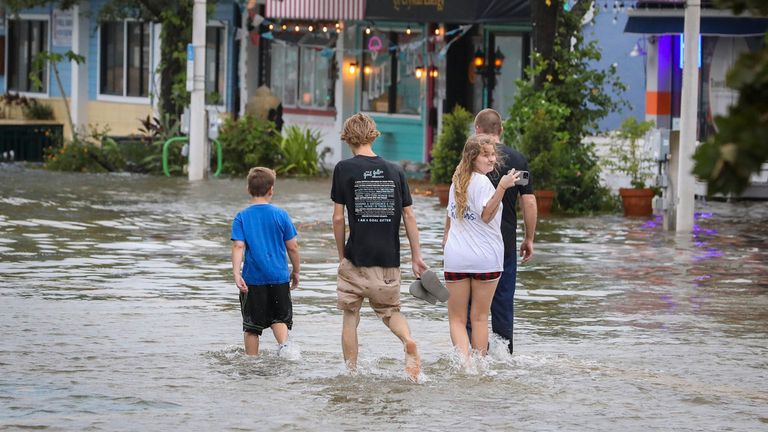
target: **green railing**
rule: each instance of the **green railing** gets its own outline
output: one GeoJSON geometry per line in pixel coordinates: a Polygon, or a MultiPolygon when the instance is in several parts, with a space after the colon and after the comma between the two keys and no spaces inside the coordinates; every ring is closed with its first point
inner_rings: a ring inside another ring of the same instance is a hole
{"type": "MultiPolygon", "coordinates": [[[[168,149],[169,145],[175,142],[187,142],[189,138],[180,136],[178,137],[170,138],[165,142],[163,146],[162,161],[163,171],[166,176],[170,176],[170,172],[168,166],[168,149]]],[[[222,147],[220,143],[217,139],[211,139],[217,146],[217,168],[214,174],[215,177],[218,177],[221,173],[223,157],[222,147]]]]}

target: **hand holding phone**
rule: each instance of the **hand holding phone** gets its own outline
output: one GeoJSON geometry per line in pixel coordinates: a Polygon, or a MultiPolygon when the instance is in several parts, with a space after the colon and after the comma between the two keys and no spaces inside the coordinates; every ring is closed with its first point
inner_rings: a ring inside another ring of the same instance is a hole
{"type": "Polygon", "coordinates": [[[515,184],[515,185],[522,186],[528,185],[530,175],[528,171],[519,171],[520,175],[519,179],[518,180],[515,184]]]}

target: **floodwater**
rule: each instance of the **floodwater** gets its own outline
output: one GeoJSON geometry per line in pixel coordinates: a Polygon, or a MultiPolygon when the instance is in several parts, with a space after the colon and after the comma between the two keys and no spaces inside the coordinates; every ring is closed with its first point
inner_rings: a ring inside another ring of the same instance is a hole
{"type": "MultiPolygon", "coordinates": [[[[449,339],[445,304],[431,305],[409,296],[410,266],[404,265],[403,308],[423,356],[424,382],[412,385],[404,376],[402,346],[366,307],[360,326],[361,370],[356,376],[345,373],[340,348],[341,314],[335,309],[335,259],[328,180],[279,179],[274,202],[288,210],[298,227],[303,264],[301,286],[294,294],[293,356],[279,358],[270,333],[262,338],[263,355],[254,359],[243,354],[237,291],[229,273],[230,219],[247,203],[244,180],[218,180],[190,184],[185,179],[142,176],[55,173],[9,165],[0,168],[0,430],[79,430],[292,431],[419,430],[588,431],[707,430],[753,431],[768,430],[768,203],[697,203],[697,232],[681,236],[661,231],[659,219],[641,220],[612,216],[541,219],[533,262],[520,267],[518,279],[515,351],[511,356],[494,346],[486,362],[470,373],[457,368],[449,339]]],[[[443,214],[434,197],[414,197],[426,263],[439,269],[443,214]]]]}

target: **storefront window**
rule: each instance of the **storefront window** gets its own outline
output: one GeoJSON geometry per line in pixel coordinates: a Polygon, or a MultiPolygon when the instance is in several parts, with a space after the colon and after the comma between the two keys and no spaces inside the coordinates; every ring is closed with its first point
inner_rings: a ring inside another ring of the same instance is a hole
{"type": "Polygon", "coordinates": [[[271,44],[270,51],[270,87],[272,91],[281,101],[284,107],[291,108],[324,109],[333,108],[334,102],[335,82],[333,56],[322,56],[323,50],[327,45],[333,45],[335,40],[322,40],[323,44],[303,45],[308,41],[278,41],[271,44]]]}
{"type": "Polygon", "coordinates": [[[417,66],[426,66],[420,63],[420,56],[417,48],[413,49],[409,44],[420,39],[420,33],[413,32],[409,35],[404,32],[388,31],[374,31],[364,37],[364,46],[363,65],[361,69],[363,83],[362,90],[362,110],[367,111],[385,113],[410,114],[417,115],[421,113],[422,88],[421,79],[415,77],[415,70],[417,66]]]}

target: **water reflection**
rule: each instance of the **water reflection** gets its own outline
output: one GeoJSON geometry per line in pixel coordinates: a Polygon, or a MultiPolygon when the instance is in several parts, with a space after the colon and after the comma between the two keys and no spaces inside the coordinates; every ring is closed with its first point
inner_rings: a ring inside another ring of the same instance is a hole
{"type": "MultiPolygon", "coordinates": [[[[244,181],[223,179],[191,184],[185,180],[140,176],[65,174],[0,165],[0,367],[0,423],[6,428],[46,428],[60,430],[168,429],[209,430],[253,429],[257,420],[260,430],[454,429],[523,430],[591,430],[700,429],[758,430],[765,424],[768,304],[768,205],[764,203],[698,203],[694,234],[678,235],[661,231],[660,219],[630,220],[617,216],[542,219],[539,224],[534,261],[519,268],[515,355],[509,356],[492,344],[490,362],[481,374],[465,374],[453,366],[444,305],[429,305],[407,295],[410,266],[404,266],[403,307],[424,358],[425,384],[413,386],[402,377],[402,347],[366,309],[360,327],[362,373],[352,376],[344,373],[339,346],[340,316],[335,306],[335,256],[328,180],[278,180],[275,202],[288,210],[298,227],[303,263],[302,287],[294,293],[296,323],[293,336],[302,354],[295,362],[278,358],[269,336],[264,339],[264,356],[254,359],[243,356],[236,292],[229,273],[230,219],[247,202],[244,181]]],[[[416,196],[415,205],[426,263],[440,269],[443,215],[434,198],[416,196]]]]}

